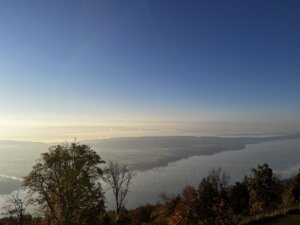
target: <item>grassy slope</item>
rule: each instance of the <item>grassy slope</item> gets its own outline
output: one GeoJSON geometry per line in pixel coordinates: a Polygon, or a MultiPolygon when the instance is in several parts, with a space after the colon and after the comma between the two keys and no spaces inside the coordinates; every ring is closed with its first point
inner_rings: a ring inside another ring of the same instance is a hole
{"type": "Polygon", "coordinates": [[[253,223],[249,224],[250,225],[300,225],[300,213],[296,213],[298,214],[291,214],[286,216],[282,216],[266,220],[253,223]]]}

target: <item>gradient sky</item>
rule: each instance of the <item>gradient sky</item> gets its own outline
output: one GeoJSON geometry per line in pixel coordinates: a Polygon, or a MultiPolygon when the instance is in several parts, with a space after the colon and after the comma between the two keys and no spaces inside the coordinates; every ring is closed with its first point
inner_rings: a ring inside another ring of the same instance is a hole
{"type": "Polygon", "coordinates": [[[100,121],[149,120],[246,121],[263,121],[267,120],[300,121],[300,1],[251,0],[247,1],[186,1],[142,0],[52,1],[25,1],[3,0],[0,4],[0,123],[6,124],[21,123],[56,123],[65,122],[77,124],[81,121],[100,121]]]}

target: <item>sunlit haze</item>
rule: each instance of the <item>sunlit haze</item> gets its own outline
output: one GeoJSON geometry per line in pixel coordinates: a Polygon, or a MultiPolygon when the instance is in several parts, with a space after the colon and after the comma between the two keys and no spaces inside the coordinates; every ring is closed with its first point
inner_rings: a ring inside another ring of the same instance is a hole
{"type": "MultiPolygon", "coordinates": [[[[283,124],[286,129],[293,123],[293,131],[300,120],[299,41],[300,37],[299,2],[290,0],[283,7],[280,1],[256,1],[240,2],[210,1],[191,2],[187,5],[180,2],[135,0],[133,1],[30,1],[0,1],[0,25],[2,32],[0,39],[0,100],[1,104],[0,117],[0,126],[10,127],[7,131],[2,127],[0,135],[2,139],[17,139],[24,134],[29,137],[40,133],[36,130],[22,132],[18,127],[27,126],[39,127],[84,126],[112,126],[125,123],[127,127],[136,127],[136,121],[147,124],[148,121],[161,122],[171,121],[188,122],[261,122],[283,124]]],[[[95,138],[92,130],[79,132],[81,138],[95,138]]],[[[53,139],[46,131],[42,139],[53,139]]],[[[141,135],[140,131],[134,130],[129,135],[141,135]]],[[[116,136],[107,132],[100,137],[116,136]]],[[[119,135],[128,135],[125,131],[119,135]]],[[[171,132],[159,132],[166,135],[171,132]]]]}

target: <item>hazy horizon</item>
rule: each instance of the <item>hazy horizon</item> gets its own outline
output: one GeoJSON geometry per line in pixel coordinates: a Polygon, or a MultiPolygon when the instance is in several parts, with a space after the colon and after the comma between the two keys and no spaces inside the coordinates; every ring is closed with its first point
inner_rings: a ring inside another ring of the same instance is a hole
{"type": "Polygon", "coordinates": [[[31,125],[27,124],[19,125],[4,125],[0,126],[0,140],[30,141],[53,142],[71,142],[77,139],[78,141],[95,140],[118,137],[130,137],[153,136],[220,136],[271,136],[300,133],[299,125],[294,123],[281,123],[227,122],[210,122],[188,121],[124,121],[103,122],[98,124],[80,124],[50,125],[37,125],[39,124],[31,125]]]}

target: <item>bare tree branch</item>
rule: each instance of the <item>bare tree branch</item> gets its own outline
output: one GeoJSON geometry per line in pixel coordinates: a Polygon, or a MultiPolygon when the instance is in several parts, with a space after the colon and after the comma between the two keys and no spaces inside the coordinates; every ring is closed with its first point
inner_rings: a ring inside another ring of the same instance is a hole
{"type": "Polygon", "coordinates": [[[104,177],[104,179],[107,183],[112,189],[115,199],[116,209],[116,213],[117,221],[118,221],[120,214],[121,209],[124,207],[125,200],[126,196],[128,193],[130,184],[134,175],[133,171],[129,169],[126,165],[122,165],[116,162],[110,161],[108,164],[107,172],[104,177]]]}

